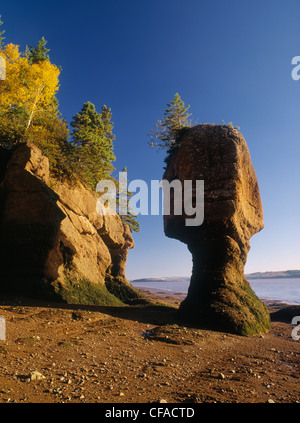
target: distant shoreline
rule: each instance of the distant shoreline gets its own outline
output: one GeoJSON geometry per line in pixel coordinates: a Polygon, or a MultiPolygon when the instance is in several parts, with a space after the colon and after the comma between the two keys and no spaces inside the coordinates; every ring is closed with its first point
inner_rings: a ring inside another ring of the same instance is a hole
{"type": "Polygon", "coordinates": [[[288,270],[290,271],[285,271],[271,272],[273,271],[265,272],[258,272],[244,275],[249,279],[279,279],[296,278],[300,278],[300,270],[288,270]]]}
{"type": "MultiPolygon", "coordinates": [[[[300,278],[300,270],[288,270],[286,271],[277,271],[259,272],[251,273],[245,275],[247,279],[252,279],[250,280],[259,279],[277,279],[296,278],[300,278]]],[[[149,282],[171,282],[169,281],[176,282],[186,282],[190,281],[190,277],[181,277],[175,276],[173,277],[150,278],[144,278],[131,280],[130,283],[149,282]]]]}

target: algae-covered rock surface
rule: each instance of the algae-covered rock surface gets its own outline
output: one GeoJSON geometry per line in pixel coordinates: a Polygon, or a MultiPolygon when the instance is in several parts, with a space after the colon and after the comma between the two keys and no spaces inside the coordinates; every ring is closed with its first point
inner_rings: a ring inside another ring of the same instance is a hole
{"type": "Polygon", "coordinates": [[[78,182],[60,181],[51,177],[49,170],[49,161],[35,145],[22,144],[9,153],[5,150],[0,150],[0,219],[0,291],[32,296],[54,298],[73,303],[107,305],[115,305],[139,297],[139,293],[130,285],[126,278],[125,272],[128,250],[135,246],[128,226],[122,222],[119,216],[102,215],[97,212],[97,193],[86,188],[78,182]]]}

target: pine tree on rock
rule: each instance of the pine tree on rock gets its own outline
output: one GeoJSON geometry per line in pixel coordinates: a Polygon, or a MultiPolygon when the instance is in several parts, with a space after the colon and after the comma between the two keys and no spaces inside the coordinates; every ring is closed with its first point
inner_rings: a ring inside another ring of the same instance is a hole
{"type": "Polygon", "coordinates": [[[174,147],[182,129],[187,128],[193,126],[189,118],[192,115],[188,113],[190,106],[185,106],[178,93],[176,93],[172,101],[168,104],[165,110],[163,119],[158,121],[155,125],[154,129],[151,130],[150,136],[150,140],[149,144],[153,147],[157,147],[160,149],[169,149],[174,147]]]}

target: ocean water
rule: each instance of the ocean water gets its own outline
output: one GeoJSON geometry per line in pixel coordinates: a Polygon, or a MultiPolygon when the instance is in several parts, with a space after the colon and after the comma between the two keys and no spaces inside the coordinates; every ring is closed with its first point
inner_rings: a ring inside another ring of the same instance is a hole
{"type": "MultiPolygon", "coordinates": [[[[277,279],[249,279],[249,283],[256,294],[261,300],[273,300],[291,304],[300,304],[300,278],[279,278],[277,279]]],[[[132,282],[132,285],[138,288],[142,288],[172,294],[180,294],[178,293],[186,294],[189,286],[189,282],[178,281],[174,280],[175,281],[148,281],[132,282]]]]}

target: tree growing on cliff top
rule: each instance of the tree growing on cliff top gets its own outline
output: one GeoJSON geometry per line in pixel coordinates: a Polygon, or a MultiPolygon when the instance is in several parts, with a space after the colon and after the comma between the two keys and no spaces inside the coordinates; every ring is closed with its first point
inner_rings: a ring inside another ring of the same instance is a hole
{"type": "MultiPolygon", "coordinates": [[[[113,126],[111,109],[103,105],[101,113],[97,112],[94,104],[90,102],[85,102],[80,112],[75,115],[71,123],[73,130],[71,134],[72,138],[73,152],[72,150],[73,163],[75,174],[84,185],[94,191],[99,181],[103,179],[112,179],[118,188],[119,181],[112,177],[111,174],[114,169],[112,162],[116,160],[113,150],[113,142],[115,139],[113,132],[113,126]]],[[[127,203],[128,211],[127,215],[120,215],[122,221],[127,224],[131,230],[138,232],[140,228],[136,216],[127,203]]],[[[132,194],[127,190],[127,194],[128,202],[132,194]]],[[[115,199],[119,204],[119,197],[115,199]]],[[[125,167],[122,172],[127,172],[125,167]]]]}
{"type": "Polygon", "coordinates": [[[58,67],[52,64],[47,60],[30,64],[25,56],[24,58],[19,51],[19,47],[13,44],[8,44],[1,51],[1,55],[5,58],[6,64],[6,77],[5,81],[1,81],[0,91],[1,95],[1,114],[8,112],[15,108],[23,108],[28,116],[24,130],[24,138],[38,113],[49,112],[57,112],[53,108],[55,95],[58,90],[59,76],[60,71],[58,67]]]}
{"type": "Polygon", "coordinates": [[[105,106],[102,107],[102,112],[98,113],[94,105],[90,102],[86,102],[80,111],[73,118],[71,125],[73,129],[72,134],[72,143],[74,147],[74,162],[77,174],[79,175],[80,179],[85,185],[94,190],[99,180],[109,177],[114,168],[112,162],[116,160],[113,150],[113,141],[115,137],[112,132],[113,124],[111,121],[111,110],[105,106]]]}
{"type": "Polygon", "coordinates": [[[0,145],[8,149],[23,142],[36,144],[49,159],[50,169],[54,175],[60,178],[70,173],[70,162],[67,156],[69,149],[68,141],[69,133],[66,122],[60,116],[55,95],[58,89],[60,69],[55,65],[51,63],[44,48],[45,43],[41,42],[35,50],[32,46],[32,54],[28,51],[23,55],[19,50],[19,46],[9,43],[0,49],[0,54],[6,61],[6,79],[0,81],[0,97],[1,101],[0,116],[0,145]]]}
{"type": "Polygon", "coordinates": [[[177,92],[174,97],[165,110],[163,119],[156,122],[155,127],[151,130],[150,134],[150,138],[149,145],[156,148],[169,150],[174,147],[182,130],[185,128],[191,127],[193,125],[189,117],[192,115],[188,113],[190,106],[186,106],[177,92]]]}

